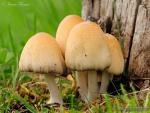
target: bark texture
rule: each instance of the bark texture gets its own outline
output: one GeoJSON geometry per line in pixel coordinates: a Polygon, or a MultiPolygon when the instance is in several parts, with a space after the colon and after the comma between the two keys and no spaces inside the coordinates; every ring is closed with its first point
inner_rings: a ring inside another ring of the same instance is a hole
{"type": "Polygon", "coordinates": [[[83,0],[83,5],[82,14],[83,18],[88,19],[89,19],[96,22],[100,24],[104,31],[112,34],[116,36],[120,42],[121,45],[123,50],[126,68],[125,71],[129,73],[127,73],[130,79],[134,80],[138,80],[137,86],[139,83],[142,88],[141,84],[144,83],[144,80],[150,79],[150,0],[83,0]]]}

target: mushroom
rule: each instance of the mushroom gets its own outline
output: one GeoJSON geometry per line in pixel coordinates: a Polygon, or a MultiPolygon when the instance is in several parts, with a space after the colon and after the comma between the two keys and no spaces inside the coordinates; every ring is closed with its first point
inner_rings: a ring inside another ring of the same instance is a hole
{"type": "Polygon", "coordinates": [[[57,30],[56,35],[56,40],[58,43],[62,51],[63,55],[65,54],[66,44],[69,34],[72,28],[76,25],[84,21],[80,16],[74,15],[68,15],[70,16],[66,16],[60,23],[57,30]]]}
{"type": "MultiPolygon", "coordinates": [[[[70,16],[66,16],[61,22],[58,27],[56,35],[56,40],[58,43],[61,49],[64,56],[65,56],[66,44],[67,40],[69,36],[69,34],[72,28],[76,25],[84,21],[80,16],[74,15],[68,15],[70,16]]],[[[67,78],[68,80],[72,81],[72,88],[81,87],[83,87],[85,90],[87,86],[82,86],[82,82],[87,82],[87,79],[85,75],[88,73],[84,72],[75,72],[76,76],[76,80],[78,81],[75,81],[71,75],[68,75],[67,78]],[[82,75],[80,76],[77,75],[82,75]],[[77,87],[76,85],[77,82],[77,87]]],[[[82,91],[79,90],[80,95],[82,95],[82,91]]]]}
{"type": "Polygon", "coordinates": [[[63,101],[57,86],[55,82],[55,79],[56,75],[60,75],[64,73],[66,69],[65,62],[62,55],[61,51],[56,41],[52,36],[47,33],[41,32],[42,33],[38,33],[30,38],[27,42],[25,46],[22,51],[20,58],[19,65],[19,70],[26,72],[31,72],[43,74],[45,75],[46,82],[48,83],[48,88],[50,92],[50,100],[46,103],[49,104],[57,103],[59,104],[63,104],[63,101]]]}
{"type": "Polygon", "coordinates": [[[68,80],[72,82],[72,86],[71,87],[72,89],[76,89],[76,82],[72,75],[70,74],[68,74],[67,77],[68,80]]]}
{"type": "Polygon", "coordinates": [[[71,31],[66,45],[65,60],[67,67],[73,70],[77,71],[81,73],[82,72],[87,71],[88,74],[85,74],[86,77],[88,82],[87,82],[81,81],[82,85],[82,86],[86,86],[86,83],[88,83],[87,90],[88,91],[83,91],[86,90],[82,87],[80,87],[80,90],[85,93],[84,94],[80,96],[87,97],[85,98],[83,98],[86,103],[87,100],[85,99],[88,99],[88,101],[91,101],[96,99],[98,95],[98,90],[97,75],[97,71],[99,70],[103,70],[110,65],[111,61],[111,59],[109,49],[104,39],[104,35],[102,30],[101,29],[96,23],[90,22],[82,22],[74,27],[71,31]]]}
{"type": "Polygon", "coordinates": [[[122,73],[124,68],[124,60],[122,52],[120,45],[118,41],[113,35],[109,34],[105,34],[106,37],[104,38],[110,50],[111,56],[112,61],[110,66],[104,71],[103,71],[101,80],[100,93],[106,93],[107,91],[108,86],[109,84],[109,80],[112,79],[113,75],[118,75],[122,73]]]}

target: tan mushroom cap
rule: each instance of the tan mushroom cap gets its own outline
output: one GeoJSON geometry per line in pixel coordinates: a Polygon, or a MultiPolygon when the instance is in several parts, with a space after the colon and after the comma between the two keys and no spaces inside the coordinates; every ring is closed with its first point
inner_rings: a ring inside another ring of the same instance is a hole
{"type": "Polygon", "coordinates": [[[39,73],[57,73],[62,74],[65,70],[65,63],[60,49],[59,46],[56,41],[52,36],[47,33],[37,33],[37,34],[31,37],[26,44],[22,51],[19,63],[19,69],[22,71],[32,72],[39,73]]]}
{"type": "Polygon", "coordinates": [[[124,68],[124,60],[122,52],[120,45],[118,41],[113,35],[109,34],[105,34],[106,37],[105,40],[107,43],[110,49],[111,56],[112,58],[112,62],[109,68],[108,67],[108,72],[114,74],[114,75],[118,75],[122,73],[124,68]]]}
{"type": "Polygon", "coordinates": [[[100,27],[96,24],[92,22],[82,22],[74,27],[71,31],[68,39],[67,42],[65,55],[66,63],[67,67],[73,70],[102,70],[109,66],[111,62],[111,58],[108,46],[104,39],[104,34],[100,27]]]}
{"type": "Polygon", "coordinates": [[[68,37],[71,30],[75,25],[84,21],[82,18],[76,15],[68,15],[70,16],[66,16],[61,22],[58,27],[56,34],[56,40],[58,43],[62,51],[62,52],[64,56],[66,46],[66,42],[68,37]]]}

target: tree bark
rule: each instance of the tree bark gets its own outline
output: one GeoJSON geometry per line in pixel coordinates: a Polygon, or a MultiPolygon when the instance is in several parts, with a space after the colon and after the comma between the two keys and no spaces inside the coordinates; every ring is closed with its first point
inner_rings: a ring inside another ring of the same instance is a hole
{"type": "Polygon", "coordinates": [[[103,28],[104,32],[110,33],[116,36],[120,42],[121,45],[123,50],[125,62],[125,72],[130,79],[134,81],[139,88],[141,88],[144,83],[144,80],[150,80],[150,0],[83,0],[82,17],[98,23],[103,28]]]}

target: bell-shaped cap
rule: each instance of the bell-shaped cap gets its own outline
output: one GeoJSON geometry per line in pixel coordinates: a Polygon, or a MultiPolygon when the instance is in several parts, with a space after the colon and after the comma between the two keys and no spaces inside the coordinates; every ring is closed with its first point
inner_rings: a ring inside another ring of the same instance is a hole
{"type": "Polygon", "coordinates": [[[113,75],[118,75],[122,73],[124,69],[124,61],[123,54],[121,48],[121,47],[118,41],[113,35],[109,34],[105,34],[106,37],[105,40],[107,43],[109,47],[111,55],[112,61],[110,66],[107,71],[110,73],[115,74],[113,75]]]}
{"type": "Polygon", "coordinates": [[[67,67],[73,70],[103,70],[109,66],[110,66],[111,62],[111,58],[109,49],[104,39],[104,34],[100,27],[96,23],[92,22],[82,22],[74,27],[71,31],[68,39],[67,42],[65,55],[65,59],[67,67]]]}
{"type": "Polygon", "coordinates": [[[61,22],[58,27],[56,34],[56,40],[58,43],[62,51],[63,55],[64,55],[66,47],[66,42],[68,38],[70,32],[73,27],[78,24],[84,21],[82,18],[76,15],[68,15],[70,16],[66,16],[61,22]]]}
{"type": "Polygon", "coordinates": [[[65,63],[60,49],[59,46],[56,41],[52,36],[47,33],[46,33],[40,32],[42,33],[38,33],[30,38],[27,42],[25,46],[22,51],[20,58],[19,65],[19,69],[22,71],[28,72],[43,73],[52,73],[63,74],[66,69],[65,63]]]}

